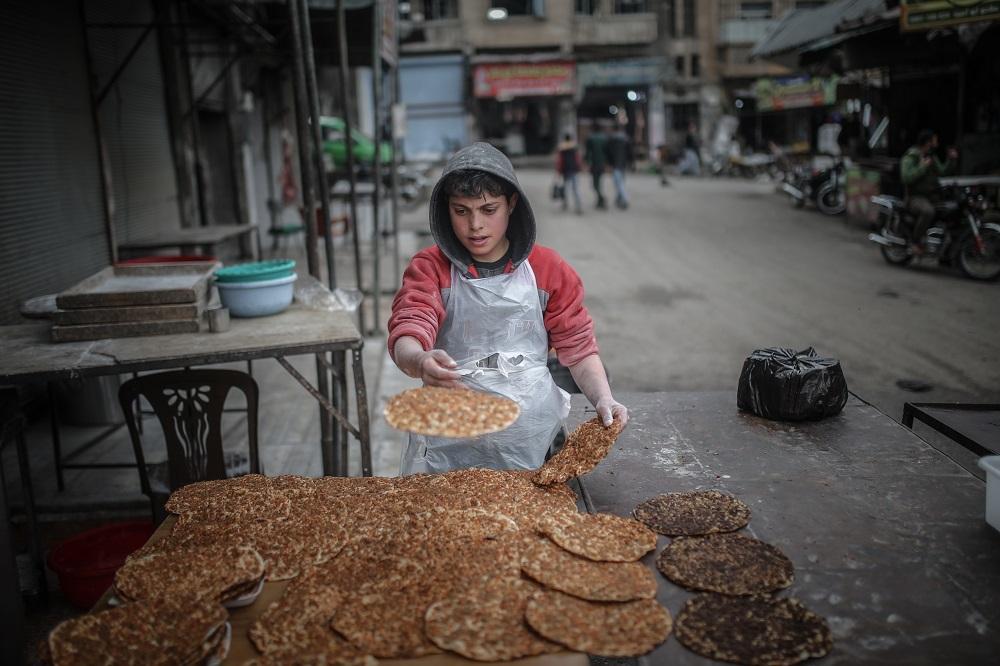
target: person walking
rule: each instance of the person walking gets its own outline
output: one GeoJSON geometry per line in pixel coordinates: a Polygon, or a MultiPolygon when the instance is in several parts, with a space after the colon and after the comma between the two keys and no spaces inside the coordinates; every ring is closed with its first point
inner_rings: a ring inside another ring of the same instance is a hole
{"type": "Polygon", "coordinates": [[[578,215],[582,213],[582,205],[578,187],[577,178],[582,166],[577,145],[570,133],[565,133],[562,141],[557,147],[557,160],[556,169],[562,179],[563,187],[562,210],[567,210],[570,192],[574,200],[574,210],[578,215]]]}
{"type": "Polygon", "coordinates": [[[590,169],[593,189],[597,199],[596,204],[596,209],[606,209],[606,201],[603,195],[601,183],[606,164],[606,150],[607,136],[604,124],[600,122],[587,139],[585,146],[585,154],[584,158],[590,169]]]}
{"type": "Polygon", "coordinates": [[[625,171],[632,164],[632,152],[631,145],[623,129],[619,127],[608,139],[606,145],[606,155],[607,161],[612,170],[612,174],[616,192],[615,205],[621,209],[626,209],[629,204],[625,186],[625,171]]]}

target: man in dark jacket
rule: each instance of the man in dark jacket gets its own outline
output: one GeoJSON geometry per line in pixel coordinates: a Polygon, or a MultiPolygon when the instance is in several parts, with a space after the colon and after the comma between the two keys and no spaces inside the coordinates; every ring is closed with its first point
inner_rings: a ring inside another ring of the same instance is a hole
{"type": "Polygon", "coordinates": [[[907,205],[917,218],[912,237],[914,254],[922,254],[924,237],[935,215],[934,200],[937,194],[939,176],[952,174],[956,170],[958,153],[955,148],[948,148],[947,160],[943,162],[936,157],[934,153],[938,146],[938,136],[931,130],[925,129],[918,134],[917,143],[905,152],[900,163],[900,173],[902,182],[906,189],[907,205]]]}
{"type": "Polygon", "coordinates": [[[608,139],[606,145],[606,153],[607,161],[611,168],[616,192],[616,206],[621,209],[628,208],[628,198],[624,187],[625,171],[631,165],[632,159],[631,145],[623,129],[619,127],[608,139]]]}
{"type": "Polygon", "coordinates": [[[589,166],[592,179],[592,185],[597,199],[596,208],[601,209],[606,208],[606,201],[603,195],[601,183],[606,164],[605,150],[607,135],[603,124],[598,124],[588,138],[585,144],[585,160],[589,166]]]}

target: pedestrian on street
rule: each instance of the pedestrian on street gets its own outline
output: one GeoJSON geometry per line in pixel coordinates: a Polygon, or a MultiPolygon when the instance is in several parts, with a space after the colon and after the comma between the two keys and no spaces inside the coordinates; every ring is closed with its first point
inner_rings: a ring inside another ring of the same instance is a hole
{"type": "Polygon", "coordinates": [[[902,182],[906,189],[907,207],[917,218],[912,233],[911,241],[913,254],[920,256],[924,251],[924,238],[935,214],[935,204],[939,190],[938,177],[951,174],[956,170],[958,153],[954,147],[947,149],[947,160],[943,162],[936,157],[935,152],[938,146],[938,138],[936,133],[928,128],[919,132],[916,144],[908,149],[900,161],[900,173],[902,182]]]}
{"type": "Polygon", "coordinates": [[[401,474],[434,473],[462,468],[533,469],[540,467],[569,410],[569,396],[553,382],[547,363],[548,349],[553,348],[605,425],[628,423],[628,409],[614,399],[598,351],[592,319],[583,304],[584,292],[578,273],[553,250],[535,244],[536,224],[532,209],[508,158],[490,144],[476,143],[460,150],[450,159],[432,193],[429,206],[430,229],[436,244],[417,253],[407,267],[388,322],[388,349],[396,365],[409,376],[423,380],[425,385],[496,392],[516,401],[521,409],[517,421],[504,431],[471,439],[439,438],[411,434],[401,462],[401,474]]]}
{"type": "Polygon", "coordinates": [[[568,204],[568,199],[571,191],[574,199],[574,211],[578,214],[582,214],[582,205],[578,187],[577,178],[582,166],[579,151],[576,143],[570,133],[565,133],[562,141],[557,148],[556,170],[562,179],[563,187],[562,210],[566,211],[568,204]]]}
{"type": "Polygon", "coordinates": [[[606,150],[607,136],[604,122],[599,122],[585,143],[585,154],[584,158],[590,168],[593,189],[597,199],[595,208],[606,209],[606,201],[603,195],[601,183],[606,164],[606,150]]]}
{"type": "Polygon", "coordinates": [[[684,151],[682,159],[678,167],[679,172],[684,175],[700,175],[701,170],[700,153],[700,142],[698,138],[697,128],[693,122],[688,125],[684,141],[684,151]]]}
{"type": "Polygon", "coordinates": [[[631,145],[623,129],[620,127],[608,138],[605,150],[607,161],[611,168],[616,192],[616,206],[621,209],[626,209],[629,203],[625,187],[625,170],[631,166],[632,160],[632,152],[631,145]]]}
{"type": "Polygon", "coordinates": [[[669,158],[669,152],[667,147],[664,143],[657,146],[656,153],[656,163],[655,167],[660,178],[660,182],[661,186],[665,187],[670,185],[667,175],[668,162],[669,158]]]}

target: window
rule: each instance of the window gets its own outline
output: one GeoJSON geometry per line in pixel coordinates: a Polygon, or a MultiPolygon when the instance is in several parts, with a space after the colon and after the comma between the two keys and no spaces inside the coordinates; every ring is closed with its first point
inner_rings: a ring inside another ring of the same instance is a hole
{"type": "Polygon", "coordinates": [[[676,18],[675,13],[676,9],[673,0],[661,0],[662,4],[662,9],[660,18],[663,22],[662,28],[669,37],[676,37],[676,18]]]}
{"type": "Polygon", "coordinates": [[[768,19],[772,17],[772,2],[768,1],[749,1],[740,3],[740,19],[768,19]]]}
{"type": "Polygon", "coordinates": [[[683,7],[683,36],[692,37],[696,35],[696,0],[684,0],[683,7]]]}
{"type": "Polygon", "coordinates": [[[690,61],[690,73],[691,77],[700,77],[700,56],[697,54],[692,54],[690,61]]]}
{"type": "Polygon", "coordinates": [[[676,75],[680,77],[684,77],[684,56],[676,56],[674,60],[674,67],[676,75]]]}
{"type": "Polygon", "coordinates": [[[533,16],[540,17],[544,16],[544,0],[491,0],[490,7],[494,10],[503,10],[506,12],[505,16],[533,16]]]}
{"type": "Polygon", "coordinates": [[[646,0],[614,0],[613,9],[613,14],[627,14],[640,13],[648,11],[646,0]]]}
{"type": "Polygon", "coordinates": [[[454,19],[458,17],[458,5],[457,0],[424,0],[420,3],[423,9],[423,16],[424,20],[454,19]]]}
{"type": "Polygon", "coordinates": [[[796,0],[795,5],[795,9],[813,9],[821,7],[826,4],[825,0],[796,0]]]}
{"type": "Polygon", "coordinates": [[[576,14],[587,15],[593,15],[596,11],[599,0],[575,0],[575,10],[576,14]]]}

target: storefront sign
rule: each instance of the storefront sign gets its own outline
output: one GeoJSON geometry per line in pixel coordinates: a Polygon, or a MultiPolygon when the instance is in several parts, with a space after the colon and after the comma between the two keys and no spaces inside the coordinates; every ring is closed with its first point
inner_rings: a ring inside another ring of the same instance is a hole
{"type": "Polygon", "coordinates": [[[979,21],[1000,19],[1000,0],[903,0],[900,4],[900,25],[902,31],[913,31],[926,30],[964,23],[979,21]]]}
{"type": "Polygon", "coordinates": [[[801,76],[778,79],[763,78],[756,81],[754,85],[758,111],[771,111],[797,108],[820,107],[836,103],[837,77],[820,78],[801,76]]]}
{"type": "Polygon", "coordinates": [[[577,65],[577,77],[579,85],[583,88],[590,86],[607,86],[648,85],[658,83],[666,69],[667,64],[664,58],[638,58],[609,61],[581,63],[577,65]]]}
{"type": "Polygon", "coordinates": [[[474,96],[481,98],[510,99],[514,97],[568,95],[573,93],[575,82],[575,63],[550,61],[534,63],[493,63],[476,65],[474,71],[474,96]]]}

